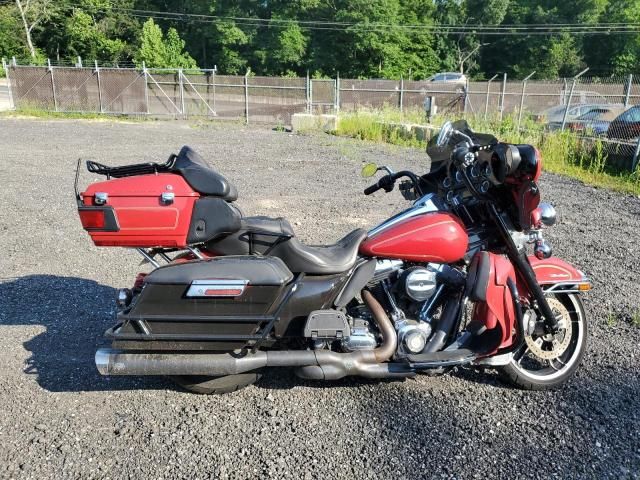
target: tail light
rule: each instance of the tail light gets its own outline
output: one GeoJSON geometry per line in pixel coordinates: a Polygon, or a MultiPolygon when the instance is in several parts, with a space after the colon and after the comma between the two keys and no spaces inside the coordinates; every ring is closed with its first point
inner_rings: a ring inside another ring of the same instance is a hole
{"type": "Polygon", "coordinates": [[[80,210],[79,213],[82,224],[85,229],[103,229],[105,225],[105,217],[104,210],[80,210]]]}
{"type": "Polygon", "coordinates": [[[80,207],[78,209],[81,222],[85,230],[90,231],[111,231],[115,232],[119,231],[119,226],[113,208],[109,207],[80,207]]]}

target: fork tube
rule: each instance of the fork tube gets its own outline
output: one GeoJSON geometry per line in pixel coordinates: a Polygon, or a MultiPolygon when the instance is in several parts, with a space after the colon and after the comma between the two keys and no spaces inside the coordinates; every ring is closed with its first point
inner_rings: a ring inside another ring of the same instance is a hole
{"type": "Polygon", "coordinates": [[[534,297],[546,321],[546,325],[554,332],[558,330],[558,323],[547,301],[543,291],[538,282],[524,250],[520,252],[515,244],[504,221],[497,211],[495,205],[489,205],[488,207],[492,217],[497,226],[500,233],[507,246],[507,253],[509,258],[524,280],[529,290],[534,297]]]}

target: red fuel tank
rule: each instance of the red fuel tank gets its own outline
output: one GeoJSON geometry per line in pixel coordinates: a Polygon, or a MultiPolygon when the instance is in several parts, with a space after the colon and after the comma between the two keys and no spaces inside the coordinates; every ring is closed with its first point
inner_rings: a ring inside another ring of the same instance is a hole
{"type": "Polygon", "coordinates": [[[462,259],[467,251],[468,245],[468,236],[461,221],[456,216],[442,212],[435,212],[409,218],[389,227],[367,238],[360,246],[360,254],[367,256],[396,259],[418,262],[452,263],[462,259]]]}

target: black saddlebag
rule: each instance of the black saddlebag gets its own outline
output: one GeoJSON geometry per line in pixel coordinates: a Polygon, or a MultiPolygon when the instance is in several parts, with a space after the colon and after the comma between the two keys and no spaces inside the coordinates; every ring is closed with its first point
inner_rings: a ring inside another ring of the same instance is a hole
{"type": "Polygon", "coordinates": [[[146,277],[142,291],[133,301],[130,307],[119,314],[117,326],[107,332],[107,338],[113,339],[115,347],[126,349],[173,350],[230,350],[264,341],[293,285],[293,275],[279,257],[229,256],[199,261],[172,264],[158,268],[146,277]]]}

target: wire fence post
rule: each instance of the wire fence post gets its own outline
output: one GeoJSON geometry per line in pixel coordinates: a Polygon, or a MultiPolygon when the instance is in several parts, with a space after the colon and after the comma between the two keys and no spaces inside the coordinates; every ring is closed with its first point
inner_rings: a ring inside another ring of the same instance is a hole
{"type": "Polygon", "coordinates": [[[100,72],[99,67],[97,60],[94,60],[95,72],[97,80],[98,95],[99,101],[99,112],[103,114],[103,102],[102,89],[100,72]]]}
{"type": "Polygon", "coordinates": [[[401,113],[403,113],[403,99],[404,87],[404,83],[403,76],[401,76],[399,84],[399,108],[401,113]]]}
{"type": "Polygon", "coordinates": [[[142,64],[143,73],[144,77],[144,85],[145,103],[145,107],[146,113],[148,116],[150,112],[149,103],[148,79],[148,72],[145,61],[143,61],[142,64]]]}
{"type": "Polygon", "coordinates": [[[337,73],[336,82],[336,114],[339,113],[341,106],[341,86],[340,88],[341,82],[339,72],[337,73]]]}
{"type": "Polygon", "coordinates": [[[214,65],[214,67],[212,71],[212,106],[215,113],[216,111],[216,115],[217,117],[216,102],[216,81],[217,65],[214,65]]]}
{"type": "Polygon", "coordinates": [[[627,81],[625,95],[624,105],[625,109],[628,107],[630,99],[631,90],[633,83],[633,74],[630,74],[627,81]]]}
{"type": "Polygon", "coordinates": [[[5,58],[3,56],[2,61],[2,66],[5,72],[6,77],[7,81],[8,94],[10,105],[10,109],[15,110],[16,107],[13,98],[12,86],[10,77],[9,72],[9,66],[7,63],[5,58]]]}
{"type": "Polygon", "coordinates": [[[580,77],[590,69],[587,68],[581,72],[574,77],[572,83],[568,99],[563,116],[561,127],[561,131],[565,130],[566,123],[568,116],[569,109],[571,105],[572,100],[576,85],[580,77]]]}
{"type": "Polygon", "coordinates": [[[631,168],[631,173],[635,172],[638,166],[640,155],[640,137],[639,137],[637,142],[632,161],[631,168]]]}
{"type": "Polygon", "coordinates": [[[489,79],[487,83],[487,87],[485,103],[484,120],[488,119],[487,118],[488,113],[489,105],[490,92],[491,84],[498,76],[498,74],[496,74],[490,79],[489,79]]]}
{"type": "Polygon", "coordinates": [[[313,112],[313,79],[310,79],[309,82],[309,111],[308,113],[312,114],[313,112]]]}
{"type": "Polygon", "coordinates": [[[506,84],[507,82],[507,75],[506,71],[503,75],[502,89],[501,93],[500,106],[500,122],[501,120],[502,122],[504,113],[505,105],[506,84]]]}
{"type": "Polygon", "coordinates": [[[183,71],[181,68],[178,70],[179,82],[180,95],[181,109],[181,115],[184,120],[186,118],[185,105],[184,85],[183,80],[183,71]]]}
{"type": "Polygon", "coordinates": [[[54,104],[54,111],[58,113],[58,106],[56,92],[53,68],[51,65],[50,59],[47,59],[48,70],[49,70],[51,76],[52,92],[54,104]]]}
{"type": "Polygon", "coordinates": [[[305,85],[306,90],[305,91],[305,99],[307,103],[307,113],[311,113],[311,95],[310,97],[311,90],[309,76],[309,70],[307,70],[307,79],[305,85]]]}
{"type": "Polygon", "coordinates": [[[528,80],[536,73],[535,71],[523,79],[521,95],[519,110],[518,117],[517,129],[520,130],[522,116],[523,112],[526,87],[528,80]]]}
{"type": "Polygon", "coordinates": [[[244,90],[245,112],[245,123],[249,125],[249,86],[248,81],[250,70],[247,70],[247,71],[244,77],[244,90]]]}
{"type": "Polygon", "coordinates": [[[469,88],[469,82],[468,77],[467,79],[464,86],[463,87],[463,96],[464,94],[463,101],[463,116],[467,117],[466,116],[468,106],[469,88]]]}
{"type": "Polygon", "coordinates": [[[570,108],[575,88],[577,81],[578,80],[574,78],[570,90],[568,99],[565,108],[562,121],[561,127],[561,131],[564,131],[568,115],[569,108],[570,108]]]}
{"type": "Polygon", "coordinates": [[[77,58],[76,64],[76,68],[83,68],[83,66],[82,59],[80,55],[78,55],[77,58]]]}

